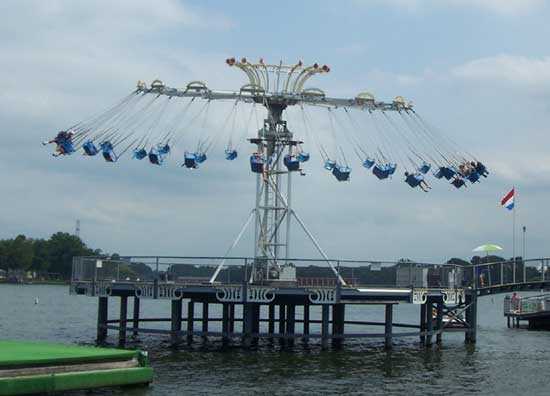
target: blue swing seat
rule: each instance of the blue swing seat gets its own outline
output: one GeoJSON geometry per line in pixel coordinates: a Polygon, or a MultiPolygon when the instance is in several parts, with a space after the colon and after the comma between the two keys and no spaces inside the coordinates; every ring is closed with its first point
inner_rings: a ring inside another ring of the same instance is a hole
{"type": "Polygon", "coordinates": [[[327,170],[332,171],[336,165],[336,162],[331,160],[326,160],[324,164],[324,168],[327,170]]]}
{"type": "Polygon", "coordinates": [[[255,153],[250,157],[251,171],[255,173],[263,173],[264,167],[265,163],[266,165],[266,160],[261,153],[255,153]]]}
{"type": "Polygon", "coordinates": [[[300,162],[298,157],[294,155],[290,155],[288,154],[284,157],[283,161],[284,165],[285,165],[289,172],[296,171],[298,171],[300,167],[300,162]]]}
{"type": "Polygon", "coordinates": [[[205,162],[207,160],[207,156],[206,153],[200,153],[198,152],[194,154],[196,160],[198,164],[205,162]]]}
{"type": "Polygon", "coordinates": [[[135,149],[133,152],[133,157],[139,160],[140,160],[144,159],[147,155],[147,151],[143,148],[141,149],[135,149]]]}
{"type": "Polygon", "coordinates": [[[61,149],[61,154],[66,155],[68,155],[74,152],[74,149],[72,141],[66,140],[58,143],[58,147],[62,148],[61,149]]]}
{"type": "Polygon", "coordinates": [[[238,156],[238,154],[236,150],[232,150],[228,149],[226,150],[225,151],[225,156],[226,160],[235,160],[238,156]]]}
{"type": "Polygon", "coordinates": [[[363,167],[367,169],[371,169],[374,165],[375,164],[375,160],[368,158],[366,158],[363,162],[363,167]]]}
{"type": "Polygon", "coordinates": [[[157,147],[157,150],[159,154],[164,156],[170,153],[170,147],[168,144],[162,145],[159,144],[157,147]]]}
{"type": "Polygon", "coordinates": [[[341,166],[335,165],[333,169],[332,168],[332,173],[336,178],[339,181],[348,181],[350,178],[351,168],[346,166],[341,166]]]}
{"type": "Polygon", "coordinates": [[[373,173],[377,178],[381,180],[386,179],[392,174],[395,172],[395,168],[392,168],[388,166],[388,164],[384,165],[376,164],[373,168],[373,173]]]}
{"type": "Polygon", "coordinates": [[[478,182],[479,182],[480,177],[481,175],[476,171],[472,171],[467,177],[467,178],[472,184],[478,182]]]}
{"type": "Polygon", "coordinates": [[[104,141],[106,142],[101,143],[100,147],[102,151],[102,154],[104,158],[107,162],[115,162],[117,161],[117,157],[114,151],[114,149],[112,145],[109,141],[104,141]]]}
{"type": "Polygon", "coordinates": [[[439,178],[437,179],[445,178],[446,180],[450,180],[455,176],[457,172],[456,171],[453,167],[441,167],[434,173],[434,177],[439,178]]]}
{"type": "Polygon", "coordinates": [[[310,154],[302,151],[300,151],[298,155],[298,158],[300,162],[306,162],[310,160],[310,154]]]}
{"type": "Polygon", "coordinates": [[[395,172],[397,168],[397,164],[395,164],[387,163],[386,166],[389,172],[389,175],[393,175],[395,172]]]}
{"type": "Polygon", "coordinates": [[[85,155],[89,156],[93,156],[97,155],[99,151],[92,141],[86,141],[83,145],[83,149],[85,153],[85,155]]]}
{"type": "Polygon", "coordinates": [[[467,184],[465,182],[462,178],[457,177],[451,183],[455,188],[459,189],[467,184]]]}
{"type": "Polygon", "coordinates": [[[184,162],[183,166],[190,169],[194,169],[198,168],[198,165],[196,157],[194,153],[190,153],[186,152],[184,154],[184,162]]]}
{"type": "Polygon", "coordinates": [[[419,186],[424,179],[424,177],[422,174],[418,173],[416,174],[410,174],[407,176],[406,177],[405,182],[411,186],[413,188],[415,188],[419,186]]]}
{"type": "Polygon", "coordinates": [[[431,165],[425,162],[419,167],[418,171],[423,174],[427,174],[431,168],[431,165]]]}
{"type": "Polygon", "coordinates": [[[148,156],[149,160],[151,164],[158,165],[162,165],[164,158],[164,156],[160,153],[158,149],[155,149],[153,148],[149,151],[148,156]]]}

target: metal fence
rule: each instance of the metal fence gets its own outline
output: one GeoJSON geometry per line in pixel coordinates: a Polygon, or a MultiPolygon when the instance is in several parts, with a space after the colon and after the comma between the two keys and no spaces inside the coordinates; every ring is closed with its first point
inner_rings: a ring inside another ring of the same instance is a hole
{"type": "MultiPolygon", "coordinates": [[[[294,267],[296,272],[296,285],[301,286],[334,286],[338,281],[338,275],[350,286],[382,286],[426,288],[473,288],[478,290],[523,283],[550,282],[550,259],[542,259],[508,261],[493,263],[470,265],[421,263],[409,261],[387,262],[344,260],[290,259],[279,263],[294,267]],[[330,269],[329,260],[335,270],[330,269]]],[[[255,262],[254,258],[236,257],[188,257],[145,256],[141,257],[77,257],[73,258],[72,281],[115,281],[185,283],[208,283],[216,272],[215,283],[230,284],[242,283],[249,278],[255,262]]]]}
{"type": "Polygon", "coordinates": [[[550,311],[550,294],[542,294],[540,295],[522,298],[517,300],[513,300],[510,296],[506,296],[504,300],[504,314],[529,314],[550,311]]]}

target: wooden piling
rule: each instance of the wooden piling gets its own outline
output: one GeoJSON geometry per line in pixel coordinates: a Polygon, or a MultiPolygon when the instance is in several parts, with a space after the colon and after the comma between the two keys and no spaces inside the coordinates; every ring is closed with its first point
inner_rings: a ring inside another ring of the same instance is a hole
{"type": "Polygon", "coordinates": [[[242,327],[243,337],[242,341],[244,346],[247,347],[251,345],[251,335],[253,331],[253,309],[251,303],[243,303],[243,320],[242,327]]]}
{"type": "Polygon", "coordinates": [[[465,342],[470,343],[476,343],[477,337],[477,295],[475,291],[466,296],[466,305],[469,306],[466,310],[465,314],[465,318],[470,327],[469,331],[465,335],[465,342]]]}
{"type": "Polygon", "coordinates": [[[107,335],[107,330],[106,325],[107,327],[108,313],[108,297],[98,297],[98,305],[97,328],[97,343],[102,343],[106,341],[107,335]]]}
{"type": "MultiPolygon", "coordinates": [[[[420,332],[423,333],[426,331],[426,317],[427,303],[425,303],[420,305],[420,332]]],[[[426,336],[422,333],[420,336],[420,342],[425,345],[426,340],[426,336]]]]}
{"type": "Polygon", "coordinates": [[[429,298],[426,304],[426,330],[428,334],[426,336],[426,341],[425,345],[428,346],[432,345],[433,333],[432,335],[433,329],[433,301],[429,298]]]}
{"type": "Polygon", "coordinates": [[[329,335],[329,312],[330,306],[328,305],[322,305],[321,331],[321,339],[323,348],[327,347],[329,335]]]}
{"type": "MultiPolygon", "coordinates": [[[[252,332],[256,334],[259,333],[260,329],[261,309],[261,308],[260,304],[258,304],[254,303],[253,305],[252,303],[252,332]]],[[[253,337],[257,339],[257,336],[253,337]]]]}
{"type": "Polygon", "coordinates": [[[332,342],[335,347],[340,347],[342,344],[342,337],[344,333],[345,308],[345,305],[340,303],[332,305],[332,333],[333,337],[332,342]]]}
{"type": "Polygon", "coordinates": [[[138,297],[134,297],[133,302],[133,337],[137,337],[138,335],[139,324],[140,314],[140,300],[138,297]]]}
{"type": "Polygon", "coordinates": [[[437,335],[436,336],[436,342],[437,344],[441,344],[442,340],[442,333],[441,331],[443,327],[443,305],[444,307],[443,301],[438,301],[437,304],[437,322],[436,327],[438,331],[437,335]]]}
{"type": "Polygon", "coordinates": [[[222,339],[223,343],[227,343],[229,339],[229,304],[227,303],[223,303],[222,306],[222,339]]]}
{"type": "Polygon", "coordinates": [[[187,317],[187,341],[188,343],[192,343],[193,339],[194,325],[194,302],[195,301],[191,300],[188,302],[187,317]]]}
{"type": "Polygon", "coordinates": [[[202,305],[202,328],[203,338],[206,338],[206,333],[208,332],[209,324],[209,305],[207,302],[203,302],[202,305]]]}
{"type": "Polygon", "coordinates": [[[470,341],[471,343],[475,344],[477,340],[477,294],[473,291],[472,297],[471,318],[472,330],[470,341]]]}
{"type": "Polygon", "coordinates": [[[285,330],[285,305],[281,304],[279,306],[279,317],[278,330],[279,334],[284,334],[285,330]]]}
{"type": "Polygon", "coordinates": [[[386,304],[385,307],[385,349],[391,349],[392,347],[393,322],[393,304],[386,304]]]}
{"type": "Polygon", "coordinates": [[[126,338],[127,316],[127,303],[128,297],[123,295],[120,299],[120,314],[119,329],[118,342],[119,346],[124,347],[126,342],[126,338]]]}
{"type": "MultiPolygon", "coordinates": [[[[293,304],[289,304],[287,305],[286,326],[286,334],[290,336],[294,336],[295,332],[295,310],[296,306],[293,304]]],[[[292,338],[288,338],[288,342],[291,347],[294,343],[294,339],[292,338]]]]}
{"type": "Polygon", "coordinates": [[[303,334],[305,335],[309,335],[310,331],[310,306],[309,304],[305,304],[303,308],[303,334]]]}
{"type": "Polygon", "coordinates": [[[233,333],[234,332],[235,318],[235,305],[234,303],[230,303],[229,306],[229,320],[228,329],[229,333],[233,333]]]}
{"type": "Polygon", "coordinates": [[[181,332],[182,307],[182,299],[171,300],[171,345],[174,346],[180,342],[181,336],[178,332],[181,332]]]}
{"type": "Polygon", "coordinates": [[[274,304],[270,304],[268,310],[268,333],[270,334],[274,334],[275,332],[275,306],[274,304]]]}

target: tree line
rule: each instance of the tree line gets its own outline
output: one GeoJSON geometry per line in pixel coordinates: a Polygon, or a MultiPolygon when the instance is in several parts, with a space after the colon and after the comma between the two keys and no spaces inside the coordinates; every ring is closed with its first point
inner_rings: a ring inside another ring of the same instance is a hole
{"type": "Polygon", "coordinates": [[[77,236],[62,232],[57,232],[48,239],[41,239],[29,238],[24,235],[19,235],[12,239],[8,239],[0,240],[0,269],[8,271],[25,271],[59,273],[62,278],[66,279],[70,278],[73,256],[101,255],[101,249],[94,249],[87,247],[85,243],[77,236]]]}
{"type": "MultiPolygon", "coordinates": [[[[55,273],[66,279],[70,278],[73,256],[95,256],[104,255],[101,249],[94,249],[89,247],[78,237],[69,233],[57,232],[48,239],[41,239],[29,238],[24,235],[19,235],[12,239],[0,240],[0,269],[8,271],[26,271],[55,273]]],[[[348,268],[342,267],[341,272],[342,276],[354,279],[358,281],[368,280],[372,282],[384,284],[393,284],[395,280],[395,271],[390,267],[375,271],[370,268],[348,268]]],[[[191,265],[175,265],[168,272],[175,276],[196,276],[209,277],[212,270],[191,265]]],[[[136,277],[148,278],[153,276],[153,270],[145,264],[139,263],[130,263],[122,268],[124,275],[131,278],[136,277]]],[[[504,261],[504,258],[497,256],[489,256],[483,257],[475,256],[469,261],[458,258],[449,259],[446,263],[464,266],[504,261]]],[[[334,275],[327,267],[313,266],[296,268],[298,277],[330,277],[334,275]]],[[[237,268],[226,268],[220,274],[220,278],[224,280],[226,276],[236,280],[240,275],[225,272],[239,272],[237,268]]],[[[414,263],[413,261],[406,259],[400,259],[398,264],[414,263]]],[[[115,253],[111,258],[119,258],[115,253]]],[[[496,267],[490,271],[497,271],[496,267]]],[[[519,267],[515,270],[520,271],[519,267]]]]}

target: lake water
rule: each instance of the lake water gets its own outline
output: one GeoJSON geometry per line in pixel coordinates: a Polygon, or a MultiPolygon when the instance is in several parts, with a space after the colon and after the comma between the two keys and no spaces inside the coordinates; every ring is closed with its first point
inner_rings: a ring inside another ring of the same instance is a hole
{"type": "MultiPolygon", "coordinates": [[[[142,336],[140,341],[127,344],[129,348],[138,348],[149,351],[151,363],[155,372],[154,384],[148,388],[118,389],[64,393],[63,396],[90,395],[106,396],[125,395],[141,396],[190,395],[331,395],[335,394],[366,395],[545,395],[550,392],[550,381],[546,372],[549,367],[550,345],[550,332],[536,332],[523,329],[507,329],[502,312],[503,295],[480,297],[478,311],[478,341],[475,346],[465,345],[463,334],[445,334],[442,346],[422,347],[416,338],[396,339],[393,351],[384,351],[382,339],[346,341],[344,349],[322,351],[316,342],[305,346],[298,342],[292,350],[270,345],[266,342],[255,350],[242,350],[239,346],[223,349],[215,339],[206,346],[198,341],[191,346],[174,350],[169,348],[167,336],[142,336]]],[[[93,344],[95,337],[97,299],[83,296],[69,296],[67,286],[17,285],[0,285],[0,338],[55,342],[73,344],[93,344]],[[40,304],[33,304],[36,297],[40,304]]],[[[169,316],[169,302],[142,301],[142,316],[169,316]]],[[[358,310],[350,308],[346,313],[346,319],[383,320],[382,309],[372,308],[358,310]]],[[[395,322],[418,322],[418,307],[404,303],[396,309],[395,322]]],[[[117,336],[114,331],[109,331],[109,341],[115,345],[117,336]]],[[[113,300],[109,310],[114,315],[118,310],[118,305],[113,300]]]]}

